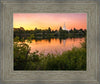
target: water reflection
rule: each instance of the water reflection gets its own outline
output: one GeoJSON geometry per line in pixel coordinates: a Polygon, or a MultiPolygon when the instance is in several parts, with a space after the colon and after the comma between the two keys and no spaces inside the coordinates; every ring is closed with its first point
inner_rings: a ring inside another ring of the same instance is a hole
{"type": "Polygon", "coordinates": [[[45,54],[45,55],[49,53],[57,54],[61,54],[62,52],[70,50],[74,47],[79,47],[77,48],[81,47],[81,44],[80,43],[84,42],[84,38],[68,38],[66,39],[52,39],[46,40],[48,39],[38,40],[32,40],[32,44],[31,42],[29,45],[31,48],[31,52],[33,52],[37,50],[41,53],[45,54]]]}

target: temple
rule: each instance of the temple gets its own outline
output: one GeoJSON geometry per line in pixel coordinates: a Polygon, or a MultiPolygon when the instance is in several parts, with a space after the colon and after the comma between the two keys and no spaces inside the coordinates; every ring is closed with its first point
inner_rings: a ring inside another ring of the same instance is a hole
{"type": "Polygon", "coordinates": [[[65,23],[64,24],[64,25],[62,29],[65,30],[69,31],[69,29],[67,29],[65,23]]]}
{"type": "Polygon", "coordinates": [[[63,30],[67,30],[64,22],[63,30]]]}

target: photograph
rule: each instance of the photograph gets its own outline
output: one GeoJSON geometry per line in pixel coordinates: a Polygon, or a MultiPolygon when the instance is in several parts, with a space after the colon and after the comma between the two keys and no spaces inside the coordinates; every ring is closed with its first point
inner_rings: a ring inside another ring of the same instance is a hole
{"type": "Polygon", "coordinates": [[[86,66],[87,68],[87,13],[13,13],[13,63],[13,69],[18,71],[19,70],[24,70],[31,71],[29,70],[37,71],[39,70],[44,71],[42,70],[48,71],[48,70],[52,71],[56,70],[56,71],[60,70],[61,72],[62,70],[69,71],[85,71],[87,70],[86,66]]]}

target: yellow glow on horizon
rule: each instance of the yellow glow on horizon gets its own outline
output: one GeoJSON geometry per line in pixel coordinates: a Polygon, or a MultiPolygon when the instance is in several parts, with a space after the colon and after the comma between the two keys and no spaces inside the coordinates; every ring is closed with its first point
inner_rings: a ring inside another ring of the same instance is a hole
{"type": "Polygon", "coordinates": [[[59,30],[60,26],[63,27],[64,23],[66,24],[66,28],[68,29],[72,29],[74,28],[79,29],[81,28],[86,29],[87,27],[87,14],[85,13],[14,13],[13,20],[13,26],[14,28],[18,28],[22,27],[26,30],[34,30],[35,28],[45,30],[43,29],[48,29],[49,27],[53,30],[59,30]]]}

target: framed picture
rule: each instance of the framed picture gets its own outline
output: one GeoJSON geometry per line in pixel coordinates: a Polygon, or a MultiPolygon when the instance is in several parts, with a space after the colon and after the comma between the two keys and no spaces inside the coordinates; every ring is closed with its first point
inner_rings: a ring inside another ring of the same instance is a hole
{"type": "Polygon", "coordinates": [[[87,23],[87,14],[85,13],[14,13],[13,15],[13,19],[14,37],[14,70],[76,70],[74,71],[81,70],[86,70],[86,39],[87,27],[86,29],[87,23]],[[66,25],[67,25],[68,28],[66,28],[66,25]],[[65,23],[66,21],[66,24],[65,23]],[[23,27],[20,27],[21,26],[23,27]]]}
{"type": "Polygon", "coordinates": [[[76,83],[81,84],[87,83],[86,84],[94,83],[92,84],[99,84],[99,51],[99,18],[99,2],[97,1],[89,1],[91,0],[85,1],[80,0],[70,1],[64,0],[60,1],[50,0],[46,1],[46,0],[41,1],[31,0],[27,1],[27,0],[20,1],[12,0],[6,1],[8,0],[3,0],[5,1],[1,1],[1,55],[1,82],[6,84],[11,83],[18,83],[41,84],[43,83],[48,84],[52,83],[63,84],[72,84],[76,83]]]}

